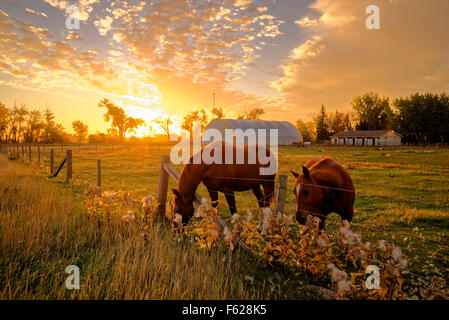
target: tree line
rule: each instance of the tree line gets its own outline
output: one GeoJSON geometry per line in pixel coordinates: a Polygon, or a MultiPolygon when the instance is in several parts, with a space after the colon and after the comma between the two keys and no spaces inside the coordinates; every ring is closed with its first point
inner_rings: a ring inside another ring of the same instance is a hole
{"type": "Polygon", "coordinates": [[[34,143],[40,142],[45,143],[63,142],[69,138],[62,125],[55,122],[53,112],[46,106],[43,110],[37,109],[29,110],[25,104],[20,105],[15,104],[12,109],[8,109],[3,103],[0,103],[0,142],[7,142],[17,143],[19,142],[34,143]]]}
{"type": "Polygon", "coordinates": [[[369,92],[362,95],[354,97],[351,102],[352,111],[346,112],[327,112],[325,106],[321,106],[319,113],[309,123],[299,119],[295,125],[302,134],[305,141],[324,141],[337,132],[348,130],[378,130],[391,129],[403,135],[403,142],[410,143],[447,143],[449,136],[449,95],[445,92],[439,94],[427,93],[416,93],[406,97],[395,98],[391,103],[389,97],[383,97],[375,92],[369,92]]]}
{"type": "MultiPolygon", "coordinates": [[[[445,92],[438,94],[427,93],[423,94],[416,93],[406,97],[395,98],[391,104],[389,97],[383,97],[375,92],[370,92],[354,97],[351,102],[352,110],[347,112],[328,112],[323,104],[311,122],[306,122],[302,120],[297,121],[296,126],[303,136],[304,141],[327,141],[331,135],[344,130],[373,130],[392,129],[403,135],[403,142],[416,143],[447,143],[449,136],[449,95],[445,92]]],[[[88,135],[88,126],[79,120],[73,121],[71,126],[76,134],[69,134],[61,124],[55,122],[55,117],[48,105],[41,109],[29,109],[25,104],[15,105],[10,109],[0,102],[0,143],[45,143],[82,142],[97,143],[124,142],[126,140],[139,140],[135,137],[127,138],[129,134],[135,133],[137,129],[143,126],[147,126],[149,136],[154,136],[158,127],[164,134],[166,139],[170,137],[170,129],[173,123],[170,115],[158,117],[147,124],[143,119],[128,116],[123,108],[104,98],[98,104],[99,108],[106,109],[102,118],[111,125],[106,133],[98,132],[88,135]]],[[[192,135],[194,122],[199,121],[203,132],[210,120],[225,118],[225,114],[222,108],[214,107],[209,109],[204,107],[192,111],[183,117],[181,128],[192,135]]],[[[237,119],[260,120],[265,112],[262,108],[254,108],[239,115],[237,119]]]]}
{"type": "MultiPolygon", "coordinates": [[[[164,140],[168,139],[171,133],[170,129],[173,123],[171,115],[161,116],[147,123],[143,119],[130,117],[123,108],[104,98],[98,103],[98,107],[105,110],[103,120],[111,125],[105,133],[97,131],[96,133],[89,134],[87,125],[80,120],[72,121],[72,128],[76,134],[69,134],[61,124],[55,122],[55,117],[48,105],[41,109],[29,109],[25,104],[15,105],[10,109],[0,102],[0,143],[85,143],[112,143],[116,142],[120,143],[126,140],[140,140],[135,137],[126,138],[129,135],[135,133],[137,129],[144,126],[148,127],[148,136],[156,136],[157,128],[164,133],[164,140]]],[[[181,129],[192,134],[194,121],[199,121],[203,132],[210,120],[225,118],[225,114],[222,108],[214,107],[209,109],[204,107],[189,112],[182,120],[181,129]]],[[[260,108],[254,108],[239,115],[238,119],[260,119],[265,111],[260,108]]]]}

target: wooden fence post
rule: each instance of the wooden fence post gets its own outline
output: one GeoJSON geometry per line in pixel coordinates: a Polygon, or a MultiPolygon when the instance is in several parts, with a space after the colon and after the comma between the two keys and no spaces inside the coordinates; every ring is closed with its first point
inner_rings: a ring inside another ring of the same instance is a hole
{"type": "Polygon", "coordinates": [[[37,160],[36,162],[37,168],[40,168],[40,146],[41,145],[37,144],[37,160]]]}
{"type": "Polygon", "coordinates": [[[276,200],[274,210],[274,216],[277,217],[279,213],[282,217],[284,213],[285,198],[286,194],[287,183],[288,177],[287,175],[279,175],[279,178],[276,193],[276,200]]]}
{"type": "Polygon", "coordinates": [[[32,162],[31,150],[31,146],[29,143],[28,147],[28,151],[29,161],[30,166],[32,162]]]}
{"type": "Polygon", "coordinates": [[[21,154],[22,156],[21,157],[23,162],[25,153],[24,145],[22,143],[21,148],[21,154]]]}
{"type": "Polygon", "coordinates": [[[66,183],[69,183],[69,181],[72,177],[72,150],[67,150],[66,153],[66,164],[67,168],[66,177],[66,183]]]}
{"type": "Polygon", "coordinates": [[[50,174],[53,175],[54,171],[54,149],[51,149],[50,152],[50,174]]]}
{"type": "Polygon", "coordinates": [[[100,187],[101,187],[101,159],[97,159],[97,186],[100,187]]]}
{"type": "Polygon", "coordinates": [[[165,217],[166,208],[167,192],[168,190],[169,176],[165,169],[165,164],[170,162],[170,157],[167,155],[162,155],[160,158],[159,184],[158,193],[158,208],[157,210],[159,217],[165,217]]]}

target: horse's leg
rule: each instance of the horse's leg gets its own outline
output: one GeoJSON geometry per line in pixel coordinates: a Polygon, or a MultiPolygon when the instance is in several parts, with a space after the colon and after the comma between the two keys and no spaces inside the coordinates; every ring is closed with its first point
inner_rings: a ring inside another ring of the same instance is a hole
{"type": "Polygon", "coordinates": [[[321,216],[319,217],[320,221],[319,226],[319,230],[321,230],[325,231],[325,221],[327,217],[328,216],[321,216]]]}
{"type": "Polygon", "coordinates": [[[264,196],[264,207],[270,207],[270,202],[274,195],[274,180],[266,181],[263,182],[264,196]]]}
{"type": "Polygon", "coordinates": [[[258,201],[259,206],[260,208],[259,223],[257,228],[260,233],[262,231],[264,216],[264,210],[263,212],[264,204],[264,195],[261,190],[260,185],[257,185],[259,186],[253,188],[252,190],[258,201]]]}
{"type": "Polygon", "coordinates": [[[230,210],[231,215],[237,213],[236,205],[235,200],[234,191],[232,190],[227,189],[222,193],[224,193],[230,210]]]}
{"type": "Polygon", "coordinates": [[[218,207],[218,192],[214,190],[209,190],[211,189],[207,188],[208,191],[211,199],[212,205],[214,208],[218,207]]]}
{"type": "Polygon", "coordinates": [[[258,201],[259,207],[262,208],[264,207],[264,196],[261,190],[260,185],[257,185],[259,186],[253,188],[252,190],[258,201]]]}

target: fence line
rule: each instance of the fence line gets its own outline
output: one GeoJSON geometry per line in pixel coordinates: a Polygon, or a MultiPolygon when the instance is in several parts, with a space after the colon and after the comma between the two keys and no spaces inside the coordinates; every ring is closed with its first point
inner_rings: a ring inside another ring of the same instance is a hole
{"type": "MultiPolygon", "coordinates": [[[[169,160],[169,156],[166,155],[161,157],[161,166],[159,172],[159,181],[158,200],[159,206],[158,210],[165,213],[167,197],[167,192],[163,193],[168,187],[168,177],[172,178],[177,182],[179,178],[179,173],[172,166],[169,160]]],[[[55,178],[66,164],[66,184],[72,179],[72,150],[67,148],[66,154],[55,171],[54,164],[55,151],[58,146],[50,145],[55,148],[49,149],[50,155],[50,174],[55,178]]],[[[277,189],[267,196],[277,195],[273,213],[284,213],[285,200],[287,183],[287,176],[279,175],[279,179],[275,179],[274,182],[277,183],[277,189]]],[[[18,156],[20,153],[19,144],[0,144],[0,151],[4,153],[15,151],[18,156]]],[[[359,223],[351,222],[352,225],[358,226],[366,229],[378,231],[385,233],[391,232],[391,230],[376,226],[369,226],[359,223]]],[[[432,239],[421,238],[411,235],[406,236],[435,245],[449,249],[449,247],[432,239]]],[[[97,159],[96,178],[97,186],[102,186],[101,169],[101,159],[97,159]]],[[[353,190],[323,186],[315,184],[302,184],[314,187],[334,189],[343,191],[354,192],[353,190]]],[[[35,147],[37,154],[36,164],[39,169],[41,165],[40,150],[39,143],[35,147]]],[[[28,143],[28,162],[32,166],[32,145],[28,143]]],[[[245,180],[265,180],[263,179],[239,178],[234,178],[215,176],[213,178],[245,180]]],[[[22,161],[25,156],[26,145],[21,144],[22,161]]],[[[200,205],[202,197],[195,193],[195,202],[200,205]]],[[[318,214],[302,210],[303,211],[316,216],[325,216],[318,214]]],[[[331,216],[326,216],[329,219],[339,221],[339,219],[331,216]]],[[[125,174],[128,176],[142,177],[142,175],[125,174]]],[[[371,197],[371,195],[358,192],[357,195],[363,195],[371,197]]],[[[68,145],[61,145],[61,151],[68,147],[68,145]]],[[[210,190],[225,194],[229,194],[216,190],[210,190]]],[[[270,179],[264,179],[268,181],[274,181],[270,179]]],[[[42,149],[45,150],[45,145],[42,149]]],[[[108,146],[103,147],[108,149],[108,146]]]]}

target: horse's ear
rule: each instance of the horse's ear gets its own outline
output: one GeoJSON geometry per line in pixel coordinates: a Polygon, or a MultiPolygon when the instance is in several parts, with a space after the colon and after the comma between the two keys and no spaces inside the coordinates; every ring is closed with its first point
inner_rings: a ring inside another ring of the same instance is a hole
{"type": "Polygon", "coordinates": [[[181,197],[181,196],[178,190],[173,188],[172,191],[175,196],[180,197],[181,197]]]}
{"type": "Polygon", "coordinates": [[[294,170],[290,170],[294,177],[297,178],[299,177],[299,174],[298,173],[293,171],[294,170]]]}
{"type": "Polygon", "coordinates": [[[302,170],[305,177],[309,178],[310,176],[310,171],[304,166],[302,166],[302,170]]]}

